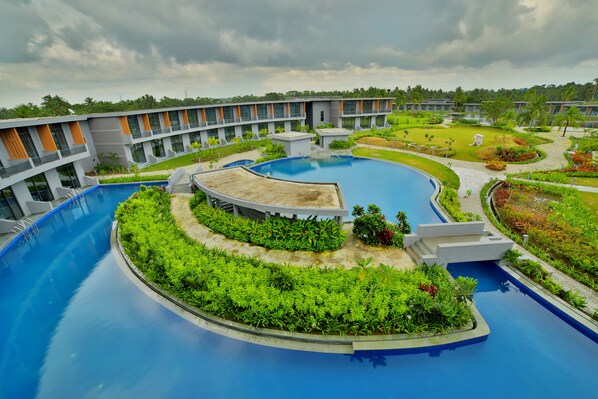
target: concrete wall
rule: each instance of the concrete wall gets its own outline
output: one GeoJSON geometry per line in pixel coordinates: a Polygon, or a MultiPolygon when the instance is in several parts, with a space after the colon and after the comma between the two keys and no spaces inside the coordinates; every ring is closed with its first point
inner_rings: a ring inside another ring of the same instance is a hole
{"type": "Polygon", "coordinates": [[[426,224],[418,225],[416,233],[420,238],[431,237],[463,235],[470,235],[483,234],[484,230],[484,222],[466,222],[462,223],[448,223],[426,224]]]}
{"type": "Polygon", "coordinates": [[[324,136],[325,135],[320,135],[320,146],[325,149],[328,149],[331,142],[335,140],[348,141],[348,137],[346,135],[332,136],[328,135],[324,136]]]}
{"type": "Polygon", "coordinates": [[[311,151],[311,141],[309,137],[306,137],[305,139],[290,141],[284,140],[279,140],[273,137],[271,142],[274,144],[283,144],[287,155],[289,157],[303,156],[309,154],[311,151]]]}
{"type": "Polygon", "coordinates": [[[336,127],[342,127],[340,123],[341,123],[340,112],[340,101],[331,101],[330,104],[330,114],[329,118],[330,122],[331,123],[336,127]]]}
{"type": "Polygon", "coordinates": [[[496,240],[483,240],[479,242],[468,243],[444,244],[439,244],[436,251],[436,255],[440,261],[446,264],[457,262],[476,261],[481,261],[501,259],[510,248],[514,245],[512,241],[505,241],[500,239],[496,240]]]}
{"type": "Polygon", "coordinates": [[[97,154],[102,153],[114,152],[118,155],[119,161],[123,166],[128,167],[129,163],[133,159],[129,159],[130,155],[125,151],[124,140],[121,128],[119,117],[106,117],[104,118],[94,118],[88,121],[89,127],[97,154]]]}
{"type": "Polygon", "coordinates": [[[314,101],[312,104],[312,109],[313,111],[311,124],[313,129],[322,124],[327,124],[331,122],[330,115],[330,104],[328,101],[324,102],[318,102],[314,101]],[[321,112],[324,112],[324,121],[321,120],[321,112]]]}

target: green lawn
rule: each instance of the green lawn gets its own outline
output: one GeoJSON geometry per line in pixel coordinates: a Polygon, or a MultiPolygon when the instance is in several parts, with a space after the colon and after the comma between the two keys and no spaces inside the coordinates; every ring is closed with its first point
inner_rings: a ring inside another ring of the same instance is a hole
{"type": "Polygon", "coordinates": [[[443,165],[437,162],[424,158],[413,155],[398,152],[374,149],[363,148],[359,148],[353,151],[353,155],[377,159],[387,160],[404,164],[418,169],[428,173],[436,178],[444,185],[458,190],[460,183],[459,178],[454,171],[443,165]]]}
{"type": "Polygon", "coordinates": [[[216,147],[214,149],[204,150],[197,152],[187,154],[161,162],[155,164],[141,170],[145,172],[174,169],[197,163],[198,157],[203,161],[208,161],[213,159],[220,158],[237,153],[249,151],[257,148],[266,145],[269,139],[246,142],[242,142],[237,144],[232,144],[216,147]]]}
{"type": "Polygon", "coordinates": [[[596,221],[598,224],[598,193],[582,192],[580,192],[583,201],[590,209],[593,213],[596,221]]]}
{"type": "MultiPolygon", "coordinates": [[[[586,177],[575,177],[575,184],[578,185],[586,186],[591,187],[598,187],[598,178],[586,177]]],[[[569,177],[567,183],[571,185],[573,178],[569,177]]]]}
{"type": "Polygon", "coordinates": [[[438,118],[439,114],[433,114],[425,112],[396,112],[392,114],[387,116],[388,123],[392,124],[394,129],[401,129],[417,127],[423,127],[430,124],[433,118],[437,116],[438,118]]]}

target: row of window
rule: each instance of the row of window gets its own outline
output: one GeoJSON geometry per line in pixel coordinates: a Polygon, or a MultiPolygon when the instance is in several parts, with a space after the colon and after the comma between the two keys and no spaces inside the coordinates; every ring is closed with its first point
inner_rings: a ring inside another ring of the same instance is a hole
{"type": "MultiPolygon", "coordinates": [[[[369,129],[372,125],[372,120],[374,120],[374,124],[379,127],[384,126],[385,120],[385,116],[378,116],[374,117],[361,117],[360,119],[359,126],[364,129],[369,129]]],[[[356,126],[356,118],[343,118],[342,127],[349,130],[354,130],[356,126]]]]}
{"type": "MultiPolygon", "coordinates": [[[[127,118],[129,128],[133,137],[137,138],[141,136],[142,130],[139,122],[138,115],[129,115],[127,118]]],[[[179,115],[179,111],[167,111],[170,127],[172,131],[181,130],[181,121],[179,115]]],[[[161,131],[161,126],[159,113],[149,113],[148,118],[151,131],[161,131]]],[[[275,103],[273,106],[273,118],[284,118],[288,116],[286,112],[287,105],[284,103],[275,103]]],[[[242,120],[250,120],[254,117],[252,109],[254,105],[240,105],[240,116],[242,120]]],[[[217,108],[204,108],[206,122],[209,124],[216,124],[217,120],[217,108]]],[[[198,110],[187,110],[188,123],[192,126],[199,126],[199,117],[198,110]]],[[[233,107],[222,107],[224,123],[230,123],[234,122],[234,111],[233,107]]],[[[257,118],[268,118],[268,104],[256,104],[257,118]]],[[[291,116],[300,116],[302,107],[300,103],[290,103],[290,108],[291,116]]]]}
{"type": "MultiPolygon", "coordinates": [[[[131,144],[131,150],[132,160],[136,163],[142,164],[147,162],[147,159],[143,143],[131,144]]],[[[153,155],[158,158],[163,158],[166,154],[163,139],[150,140],[151,150],[153,155]]],[[[176,154],[185,152],[182,135],[170,137],[171,147],[176,154]]],[[[236,137],[235,126],[224,127],[224,137],[226,141],[230,143],[236,137]]],[[[189,134],[189,143],[197,142],[203,145],[200,132],[193,132],[189,134]]],[[[218,129],[211,129],[207,131],[207,138],[219,138],[218,129]]],[[[281,129],[285,129],[285,122],[275,122],[274,127],[275,131],[281,129]]],[[[291,130],[297,130],[301,125],[300,121],[291,121],[291,130]]],[[[268,123],[257,123],[258,131],[264,130],[268,130],[268,123]]]]}
{"type": "MultiPolygon", "coordinates": [[[[15,197],[11,187],[6,187],[0,191],[0,219],[18,220],[24,216],[24,215],[15,197]]],[[[24,181],[34,201],[53,201],[54,197],[49,187],[45,174],[42,173],[25,180],[24,181]]],[[[77,188],[81,186],[76,174],[73,163],[56,168],[62,187],[73,188],[77,188]]]]}
{"type": "MultiPolygon", "coordinates": [[[[18,127],[16,130],[21,141],[29,157],[35,161],[39,158],[39,154],[33,140],[27,127],[18,127]]],[[[59,151],[60,150],[65,150],[69,148],[68,143],[65,137],[61,124],[50,124],[49,127],[52,137],[59,151]]]]}

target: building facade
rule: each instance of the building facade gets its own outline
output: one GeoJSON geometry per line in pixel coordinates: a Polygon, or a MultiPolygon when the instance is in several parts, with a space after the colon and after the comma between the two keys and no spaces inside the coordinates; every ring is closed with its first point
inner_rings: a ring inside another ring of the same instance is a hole
{"type": "Polygon", "coordinates": [[[55,118],[21,119],[0,121],[0,231],[4,231],[11,226],[11,221],[20,219],[27,215],[52,209],[52,201],[65,197],[75,189],[90,184],[84,171],[93,169],[95,149],[91,140],[91,135],[86,116],[68,116],[55,118]]]}
{"type": "Polygon", "coordinates": [[[77,188],[97,184],[96,180],[85,176],[106,156],[126,167],[136,164],[142,167],[192,151],[191,145],[196,142],[203,147],[207,146],[210,139],[218,139],[219,144],[225,144],[250,135],[256,139],[262,130],[270,133],[296,131],[305,125],[313,129],[324,124],[356,130],[387,126],[386,118],[392,108],[392,98],[345,99],[341,98],[299,98],[288,100],[208,105],[48,118],[0,120],[0,233],[9,231],[16,221],[31,214],[51,210],[55,201],[73,194],[77,188]]]}

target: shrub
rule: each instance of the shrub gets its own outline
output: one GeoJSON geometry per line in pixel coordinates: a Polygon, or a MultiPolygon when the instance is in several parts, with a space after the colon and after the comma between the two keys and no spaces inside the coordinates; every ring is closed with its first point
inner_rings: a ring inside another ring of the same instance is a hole
{"type": "Polygon", "coordinates": [[[160,181],[166,181],[171,176],[168,174],[159,174],[155,175],[141,175],[125,176],[110,178],[99,179],[100,184],[109,184],[124,183],[137,182],[160,181]]]}
{"type": "Polygon", "coordinates": [[[283,144],[276,144],[268,143],[266,146],[260,149],[262,156],[255,161],[256,165],[257,164],[269,161],[286,157],[286,153],[283,144]]]}
{"type": "Polygon", "coordinates": [[[318,252],[338,250],[345,241],[345,235],[341,226],[334,221],[327,219],[319,220],[312,218],[294,220],[283,218],[272,217],[262,221],[253,220],[235,216],[221,209],[214,207],[209,207],[206,202],[206,195],[199,190],[189,203],[198,221],[204,225],[228,238],[272,249],[295,251],[301,250],[318,252]]]}
{"type": "Polygon", "coordinates": [[[144,188],[118,207],[116,215],[119,225],[120,240],[125,252],[150,282],[183,301],[207,313],[253,326],[322,334],[357,335],[403,333],[443,332],[466,325],[472,318],[468,303],[459,298],[459,293],[449,278],[448,272],[439,266],[426,266],[407,271],[399,271],[383,264],[375,268],[362,261],[357,269],[302,267],[266,263],[259,259],[236,256],[217,249],[208,249],[187,237],[176,225],[170,212],[170,196],[162,189],[144,188]],[[420,285],[437,288],[435,295],[420,291],[420,285]]]}
{"type": "Polygon", "coordinates": [[[349,139],[348,141],[342,140],[334,140],[329,144],[329,148],[332,149],[348,149],[352,148],[355,144],[353,140],[349,139]]]}
{"type": "Polygon", "coordinates": [[[552,130],[550,126],[541,126],[539,127],[528,127],[524,128],[525,131],[533,133],[536,132],[549,132],[552,130]]]}
{"type": "Polygon", "coordinates": [[[455,221],[460,222],[466,222],[477,221],[482,220],[480,216],[469,212],[465,213],[461,212],[461,208],[457,190],[449,187],[444,187],[439,197],[439,202],[443,207],[455,221]]]}
{"type": "Polygon", "coordinates": [[[403,230],[410,230],[410,226],[407,222],[405,213],[400,211],[397,217],[400,213],[405,214],[403,223],[400,227],[391,223],[387,222],[385,216],[381,213],[381,209],[376,204],[369,204],[367,212],[359,205],[354,206],[352,214],[355,218],[353,222],[353,234],[368,245],[377,246],[382,245],[395,246],[401,248],[403,247],[403,230]]]}
{"type": "Polygon", "coordinates": [[[488,161],[487,163],[486,161],[485,167],[491,170],[500,171],[505,170],[506,168],[506,163],[501,161],[488,161]]]}

